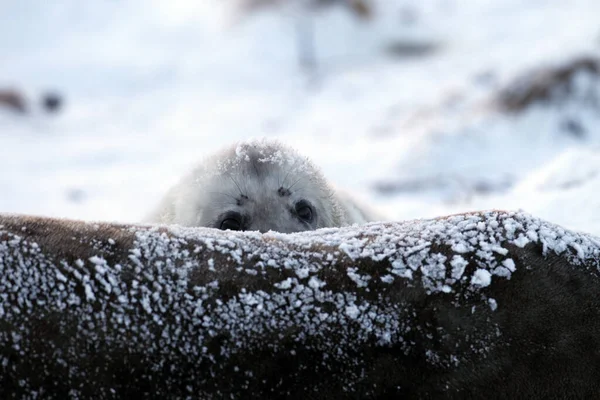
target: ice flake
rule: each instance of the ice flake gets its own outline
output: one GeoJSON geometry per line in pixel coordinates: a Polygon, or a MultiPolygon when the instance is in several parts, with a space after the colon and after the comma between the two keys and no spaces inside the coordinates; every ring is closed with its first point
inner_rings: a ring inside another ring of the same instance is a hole
{"type": "Polygon", "coordinates": [[[302,268],[297,268],[295,271],[297,276],[301,279],[307,278],[308,277],[310,273],[310,269],[307,267],[300,267],[302,268]]]}
{"type": "Polygon", "coordinates": [[[467,253],[469,250],[466,243],[460,242],[459,243],[453,244],[452,247],[451,247],[454,252],[459,253],[467,253]]]}
{"type": "Polygon", "coordinates": [[[356,268],[348,268],[347,273],[348,277],[353,281],[355,282],[358,287],[367,287],[368,283],[371,278],[370,276],[366,275],[361,275],[357,273],[358,269],[356,268]]]}
{"type": "Polygon", "coordinates": [[[326,285],[327,284],[315,276],[313,276],[309,279],[308,286],[313,289],[318,289],[326,285]]]}
{"type": "Polygon", "coordinates": [[[516,266],[514,261],[511,259],[505,259],[502,263],[502,265],[508,269],[511,273],[515,271],[516,270],[516,266]]]}
{"type": "Polygon", "coordinates": [[[353,304],[346,307],[345,310],[346,315],[352,319],[356,319],[360,315],[360,311],[358,307],[354,304],[353,304]]]}
{"type": "Polygon", "coordinates": [[[84,285],[85,289],[86,300],[91,301],[95,301],[96,299],[92,288],[90,284],[89,283],[85,283],[84,285]]]}
{"type": "Polygon", "coordinates": [[[522,234],[520,234],[518,238],[513,241],[513,243],[519,247],[524,248],[530,241],[527,237],[522,234]]]}
{"type": "Polygon", "coordinates": [[[60,270],[56,270],[56,277],[59,281],[63,282],[67,282],[67,280],[66,276],[63,275],[60,270]]]}
{"type": "Polygon", "coordinates": [[[474,286],[475,285],[482,287],[486,287],[490,285],[491,283],[491,275],[489,271],[482,269],[477,269],[474,273],[472,277],[471,282],[474,286]]]}
{"type": "Polygon", "coordinates": [[[452,271],[451,275],[454,280],[458,280],[461,278],[468,263],[462,256],[458,255],[454,255],[451,261],[450,262],[451,268],[452,266],[452,271]]]}
{"type": "Polygon", "coordinates": [[[288,278],[283,281],[278,283],[275,283],[274,286],[279,289],[286,290],[290,289],[292,285],[293,281],[293,279],[292,278],[288,278]]]}

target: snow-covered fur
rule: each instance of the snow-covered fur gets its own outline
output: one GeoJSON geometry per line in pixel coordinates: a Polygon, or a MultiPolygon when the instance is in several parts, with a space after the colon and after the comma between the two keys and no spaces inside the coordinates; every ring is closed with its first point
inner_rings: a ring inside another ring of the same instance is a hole
{"type": "Polygon", "coordinates": [[[263,139],[244,142],[229,147],[204,160],[167,193],[158,207],[146,218],[146,222],[240,230],[273,231],[288,233],[331,227],[340,227],[356,223],[360,224],[381,219],[364,205],[360,205],[347,193],[335,189],[324,177],[320,170],[310,161],[292,149],[277,141],[263,139]],[[224,222],[233,220],[234,225],[224,222]]]}

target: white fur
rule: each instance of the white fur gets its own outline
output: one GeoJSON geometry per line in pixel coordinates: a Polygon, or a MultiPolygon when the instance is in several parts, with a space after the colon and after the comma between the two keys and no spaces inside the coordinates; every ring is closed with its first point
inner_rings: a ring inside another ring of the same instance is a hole
{"type": "Polygon", "coordinates": [[[307,159],[292,149],[277,141],[263,139],[245,142],[227,148],[204,160],[169,191],[154,211],[146,218],[146,222],[195,226],[218,227],[220,215],[231,210],[249,216],[250,229],[262,231],[274,230],[285,233],[327,227],[336,227],[377,220],[375,213],[360,205],[347,193],[336,189],[326,181],[319,169],[307,159]],[[312,225],[302,224],[293,214],[293,206],[300,200],[308,200],[315,210],[317,220],[312,225]],[[281,189],[285,195],[279,194],[281,189]]]}

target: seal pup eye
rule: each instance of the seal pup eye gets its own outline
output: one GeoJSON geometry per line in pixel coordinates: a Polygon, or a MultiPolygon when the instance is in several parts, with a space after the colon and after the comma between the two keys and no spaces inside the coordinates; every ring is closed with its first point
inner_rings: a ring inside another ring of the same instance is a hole
{"type": "Polygon", "coordinates": [[[232,212],[226,214],[220,222],[219,229],[224,230],[228,230],[237,231],[242,230],[242,216],[238,213],[232,212]]]}
{"type": "Polygon", "coordinates": [[[295,212],[299,219],[305,222],[309,223],[313,221],[313,216],[314,212],[312,206],[305,200],[299,200],[295,205],[295,212]]]}

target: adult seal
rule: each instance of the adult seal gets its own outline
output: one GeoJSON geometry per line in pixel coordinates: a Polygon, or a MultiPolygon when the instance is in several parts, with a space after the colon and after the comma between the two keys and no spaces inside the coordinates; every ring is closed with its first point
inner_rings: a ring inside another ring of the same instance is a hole
{"type": "Polygon", "coordinates": [[[329,227],[338,227],[380,220],[376,213],[359,204],[345,192],[338,190],[326,180],[321,171],[307,158],[280,142],[271,140],[253,140],[228,147],[205,159],[168,191],[156,209],[146,218],[145,222],[217,228],[230,230],[291,233],[329,227]]]}

